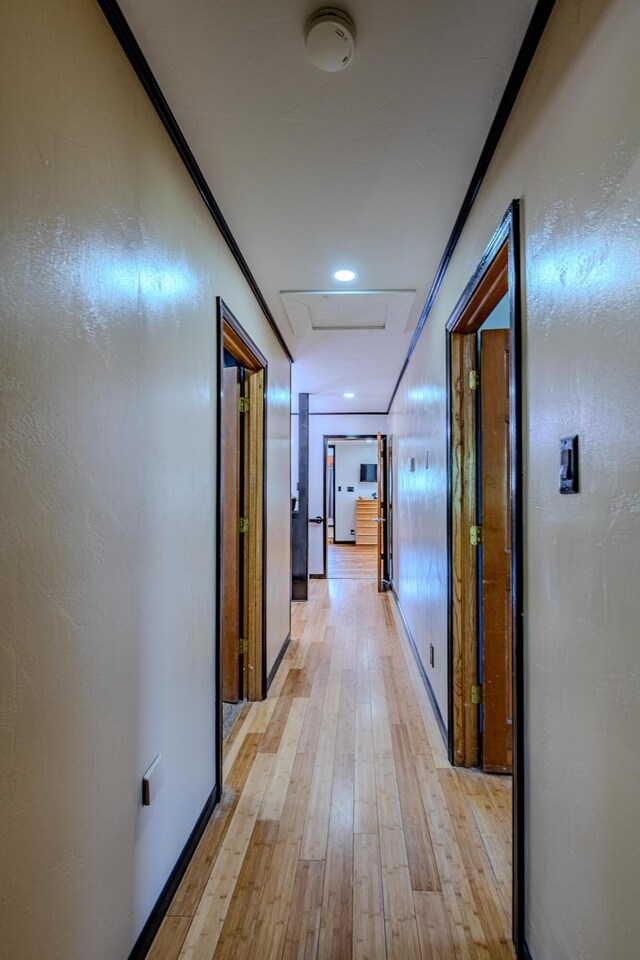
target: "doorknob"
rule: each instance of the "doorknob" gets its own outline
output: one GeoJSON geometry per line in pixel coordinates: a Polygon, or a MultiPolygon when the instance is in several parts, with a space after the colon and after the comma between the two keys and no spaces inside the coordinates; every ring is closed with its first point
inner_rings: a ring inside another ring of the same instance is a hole
{"type": "Polygon", "coordinates": [[[315,518],[309,518],[309,523],[321,524],[324,522],[324,518],[320,516],[316,516],[315,518]]]}
{"type": "Polygon", "coordinates": [[[373,522],[379,523],[383,523],[385,522],[385,518],[372,518],[373,522]]]}

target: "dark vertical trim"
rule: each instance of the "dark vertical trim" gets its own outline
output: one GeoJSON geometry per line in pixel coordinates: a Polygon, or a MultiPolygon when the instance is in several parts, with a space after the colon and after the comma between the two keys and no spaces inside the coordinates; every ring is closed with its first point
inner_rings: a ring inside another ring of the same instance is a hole
{"type": "Polygon", "coordinates": [[[309,419],[308,415],[309,397],[308,393],[300,393],[299,398],[299,412],[298,429],[299,433],[298,450],[298,510],[292,513],[292,600],[297,601],[306,601],[308,594],[308,522],[309,506],[308,485],[309,463],[309,419]]]}
{"type": "Polygon", "coordinates": [[[223,326],[221,300],[217,297],[216,349],[217,384],[216,393],[216,534],[215,546],[216,580],[214,587],[215,617],[215,707],[216,729],[215,735],[216,751],[216,804],[220,799],[222,792],[223,768],[222,749],[223,712],[222,703],[222,652],[221,648],[222,628],[222,601],[224,585],[223,546],[223,529],[224,521],[223,498],[224,469],[223,464],[222,412],[223,356],[223,326]]]}
{"type": "MultiPolygon", "coordinates": [[[[268,364],[264,364],[263,373],[263,432],[262,445],[263,449],[262,466],[262,563],[263,570],[262,587],[262,646],[261,693],[263,700],[266,696],[268,687],[267,660],[268,648],[267,639],[268,611],[268,594],[267,585],[268,563],[267,526],[268,502],[267,456],[268,446],[268,405],[267,401],[269,386],[268,364]]],[[[291,627],[289,623],[289,636],[291,627]]]]}
{"type": "Polygon", "coordinates": [[[185,137],[161,90],[159,85],[116,0],[96,0],[156,111],[211,216],[223,237],[279,343],[290,362],[294,359],[255,279],[187,142],[185,137]]]}
{"type": "Polygon", "coordinates": [[[446,398],[447,406],[446,429],[447,469],[447,556],[448,560],[447,571],[447,666],[448,702],[447,706],[448,726],[448,736],[447,741],[449,761],[453,766],[455,762],[454,741],[454,689],[453,682],[454,674],[453,651],[453,574],[452,567],[453,559],[452,500],[453,496],[452,479],[452,460],[453,452],[451,448],[452,431],[451,426],[452,404],[451,359],[451,333],[446,335],[446,398]]]}
{"type": "Polygon", "coordinates": [[[504,130],[555,4],[555,0],[538,0],[526,33],[517,56],[495,116],[437,270],[402,367],[388,405],[387,413],[389,413],[410,359],[426,323],[456,247],[504,130]]]}
{"type": "Polygon", "coordinates": [[[381,458],[382,486],[383,491],[382,512],[381,510],[383,520],[382,529],[382,578],[385,584],[385,590],[389,587],[390,583],[389,560],[389,514],[388,491],[388,447],[386,435],[381,435],[381,458]]]}
{"type": "Polygon", "coordinates": [[[524,673],[525,669],[524,648],[524,531],[523,514],[524,492],[522,383],[522,297],[521,274],[520,201],[514,200],[510,208],[508,260],[510,308],[510,401],[511,411],[510,424],[511,476],[512,564],[511,573],[512,585],[513,679],[514,729],[513,814],[513,936],[518,956],[523,953],[525,942],[525,841],[526,812],[525,805],[525,724],[524,673]]]}
{"type": "MultiPolygon", "coordinates": [[[[290,363],[289,368],[289,434],[288,453],[289,467],[289,484],[291,488],[293,480],[292,471],[293,462],[292,451],[292,427],[293,423],[292,418],[292,366],[290,363]]],[[[289,499],[289,544],[290,548],[289,557],[289,584],[292,584],[293,578],[293,559],[292,554],[293,532],[293,510],[291,506],[291,499],[289,499]]],[[[292,612],[291,603],[289,603],[289,636],[291,636],[292,628],[292,612]]],[[[290,490],[292,496],[294,491],[290,490]]]]}
{"type": "Polygon", "coordinates": [[[386,486],[387,518],[386,522],[387,534],[387,579],[390,587],[393,589],[393,544],[394,540],[393,533],[394,511],[395,482],[393,475],[393,465],[394,461],[393,452],[393,435],[389,432],[387,443],[387,463],[386,486]]]}
{"type": "MultiPolygon", "coordinates": [[[[311,575],[320,579],[327,579],[328,573],[328,502],[327,498],[328,440],[326,434],[323,438],[323,514],[324,518],[323,525],[323,571],[321,576],[315,575],[311,575]]],[[[333,475],[335,480],[335,452],[334,455],[334,471],[333,475]]],[[[335,538],[335,516],[334,519],[334,540],[335,538]]]]}

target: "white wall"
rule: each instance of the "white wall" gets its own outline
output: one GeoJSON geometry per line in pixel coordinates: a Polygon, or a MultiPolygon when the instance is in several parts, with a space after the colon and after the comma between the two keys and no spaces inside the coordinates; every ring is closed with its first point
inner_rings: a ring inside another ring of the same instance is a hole
{"type": "Polygon", "coordinates": [[[527,936],[533,960],[636,960],[640,938],[640,832],[637,827],[640,774],[640,593],[636,587],[640,558],[640,398],[637,373],[640,360],[640,110],[640,5],[634,0],[559,0],[392,408],[390,419],[397,470],[394,538],[396,587],[446,718],[446,428],[445,323],[513,197],[522,199],[522,258],[524,289],[524,333],[526,818],[526,888],[527,936]],[[580,436],[582,487],[578,496],[562,497],[557,491],[558,439],[575,432],[580,436]],[[430,451],[430,469],[410,475],[407,459],[430,451]],[[429,668],[428,642],[436,647],[436,669],[429,668]]]}
{"type": "Polygon", "coordinates": [[[377,492],[377,483],[360,483],[360,463],[377,463],[377,446],[376,442],[336,441],[335,448],[335,541],[355,542],[356,502],[359,497],[371,498],[372,492],[377,492]],[[353,491],[349,493],[348,486],[353,486],[353,491]]]}
{"type": "MultiPolygon", "coordinates": [[[[324,450],[324,436],[366,435],[386,434],[388,430],[388,416],[381,414],[327,415],[309,415],[309,517],[324,516],[323,492],[324,488],[323,472],[324,450]]],[[[323,574],[323,528],[312,523],[309,527],[309,575],[323,574]]],[[[298,415],[291,417],[292,458],[291,465],[292,469],[291,488],[295,496],[298,465],[298,415]]]]}
{"type": "Polygon", "coordinates": [[[3,7],[0,61],[0,258],[0,384],[3,389],[0,474],[0,955],[5,960],[125,960],[215,784],[214,768],[215,398],[215,296],[220,293],[268,358],[268,639],[271,664],[289,629],[289,365],[97,5],[79,0],[8,0],[3,7]],[[164,785],[150,808],[140,807],[141,775],[159,752],[164,756],[164,785]]]}

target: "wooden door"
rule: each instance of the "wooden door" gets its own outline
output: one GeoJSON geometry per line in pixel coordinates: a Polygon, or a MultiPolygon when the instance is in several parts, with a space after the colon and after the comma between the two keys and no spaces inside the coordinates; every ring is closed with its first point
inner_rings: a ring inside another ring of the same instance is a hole
{"type": "Polygon", "coordinates": [[[383,455],[383,439],[379,432],[377,435],[377,514],[376,518],[377,534],[377,569],[378,591],[381,592],[385,589],[384,572],[384,525],[385,521],[383,508],[384,496],[383,455]]]}
{"type": "Polygon", "coordinates": [[[489,772],[512,772],[512,653],[510,488],[509,439],[509,330],[489,330],[481,333],[480,365],[481,413],[482,598],[482,638],[483,768],[489,772]]]}
{"type": "Polygon", "coordinates": [[[240,558],[238,520],[240,512],[239,493],[240,464],[239,385],[239,367],[223,367],[222,443],[223,459],[223,512],[224,516],[222,542],[223,582],[222,622],[222,696],[224,701],[237,702],[240,698],[239,644],[240,632],[240,558]]]}

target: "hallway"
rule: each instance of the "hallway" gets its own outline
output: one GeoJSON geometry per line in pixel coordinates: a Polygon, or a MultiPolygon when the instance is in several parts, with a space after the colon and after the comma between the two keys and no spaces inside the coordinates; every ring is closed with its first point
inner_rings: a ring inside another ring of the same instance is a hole
{"type": "Polygon", "coordinates": [[[253,704],[233,730],[225,762],[225,790],[150,953],[149,960],[210,960],[214,958],[327,958],[391,958],[508,960],[514,956],[510,942],[510,870],[511,780],[450,767],[439,730],[390,594],[378,594],[374,580],[311,581],[309,603],[293,605],[292,641],[265,702],[253,704]]]}

